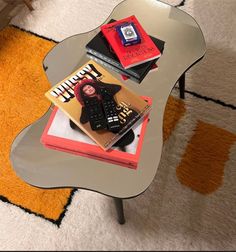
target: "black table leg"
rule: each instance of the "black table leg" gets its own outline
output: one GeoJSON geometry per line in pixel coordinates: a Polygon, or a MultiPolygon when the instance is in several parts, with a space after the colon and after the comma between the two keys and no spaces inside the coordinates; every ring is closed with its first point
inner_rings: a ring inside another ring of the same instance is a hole
{"type": "Polygon", "coordinates": [[[181,99],[185,99],[185,72],[184,75],[183,73],[179,79],[179,83],[180,97],[181,99]]]}
{"type": "Polygon", "coordinates": [[[118,198],[113,198],[114,200],[117,213],[118,219],[119,224],[123,224],[125,223],[124,212],[123,207],[123,203],[122,199],[118,198]]]}

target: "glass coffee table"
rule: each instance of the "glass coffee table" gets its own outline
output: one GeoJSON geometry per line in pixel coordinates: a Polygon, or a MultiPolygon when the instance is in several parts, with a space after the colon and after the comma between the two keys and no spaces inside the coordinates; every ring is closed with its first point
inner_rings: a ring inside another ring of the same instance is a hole
{"type": "MultiPolygon", "coordinates": [[[[118,216],[118,220],[121,224],[125,223],[122,200],[138,196],[148,188],[156,174],[162,153],[163,139],[163,116],[168,98],[178,79],[180,86],[180,96],[184,98],[184,73],[194,64],[204,56],[206,49],[205,41],[201,29],[195,20],[188,14],[174,7],[155,0],[126,0],[119,4],[113,11],[105,23],[112,19],[121,19],[134,14],[146,30],[148,34],[165,41],[164,53],[158,61],[158,70],[147,75],[140,85],[129,80],[126,81],[127,86],[139,94],[152,97],[153,103],[145,136],[138,166],[136,170],[95,160],[45,148],[39,141],[51,113],[51,109],[38,121],[22,130],[15,139],[12,145],[10,159],[17,175],[26,182],[34,186],[42,188],[54,188],[75,187],[95,191],[114,198],[118,216]]],[[[84,64],[89,60],[86,56],[85,46],[100,30],[100,26],[92,31],[67,38],[55,46],[46,56],[43,63],[44,69],[49,81],[53,86],[84,64]]],[[[120,75],[108,69],[116,78],[120,79],[120,75]]]]}

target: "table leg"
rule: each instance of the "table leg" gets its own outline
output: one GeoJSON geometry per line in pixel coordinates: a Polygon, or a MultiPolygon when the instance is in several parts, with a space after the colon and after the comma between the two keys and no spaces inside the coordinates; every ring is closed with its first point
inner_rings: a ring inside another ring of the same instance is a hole
{"type": "Polygon", "coordinates": [[[185,99],[185,72],[184,75],[183,73],[179,79],[179,85],[180,97],[181,99],[185,99]]]}
{"type": "Polygon", "coordinates": [[[124,224],[125,222],[124,212],[123,207],[123,203],[122,199],[118,198],[113,198],[114,200],[117,213],[118,219],[119,224],[124,224]]]}
{"type": "Polygon", "coordinates": [[[26,5],[29,9],[31,11],[33,11],[35,9],[32,7],[31,0],[23,0],[26,5]]]}

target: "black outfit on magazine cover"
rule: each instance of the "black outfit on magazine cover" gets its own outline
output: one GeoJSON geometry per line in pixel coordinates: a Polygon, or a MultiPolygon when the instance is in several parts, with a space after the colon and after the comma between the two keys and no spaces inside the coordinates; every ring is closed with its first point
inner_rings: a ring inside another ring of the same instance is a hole
{"type": "MultiPolygon", "coordinates": [[[[101,91],[103,92],[105,89],[112,96],[113,96],[123,88],[119,85],[115,84],[107,84],[100,81],[88,80],[78,86],[77,85],[74,91],[75,91],[75,96],[82,106],[82,109],[80,118],[80,122],[83,124],[89,122],[88,113],[87,115],[86,111],[85,103],[87,96],[95,96],[99,99],[101,99],[101,91]]],[[[113,145],[117,147],[121,150],[125,152],[125,147],[133,142],[135,137],[133,130],[131,129],[118,141],[113,145]]],[[[74,124],[70,119],[70,125],[72,129],[80,130],[82,132],[76,124],[74,124]]],[[[139,114],[136,111],[131,108],[132,109],[132,113],[129,119],[131,119],[139,114]]],[[[126,126],[127,122],[123,122],[122,127],[122,128],[126,126]]]]}

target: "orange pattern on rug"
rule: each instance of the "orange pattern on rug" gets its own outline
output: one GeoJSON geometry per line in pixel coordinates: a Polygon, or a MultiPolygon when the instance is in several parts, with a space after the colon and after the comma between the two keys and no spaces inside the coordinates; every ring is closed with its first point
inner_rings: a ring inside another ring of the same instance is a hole
{"type": "Polygon", "coordinates": [[[183,100],[174,98],[173,96],[170,96],[166,105],[164,116],[163,127],[163,140],[166,141],[169,137],[174,129],[176,125],[180,119],[184,114],[186,110],[185,107],[183,100]]]}
{"type": "Polygon", "coordinates": [[[0,175],[0,197],[6,199],[10,202],[50,219],[55,220],[59,218],[65,207],[71,194],[72,189],[45,190],[34,187],[27,184],[17,177],[9,161],[9,156],[11,145],[14,139],[19,132],[28,125],[34,122],[44,114],[48,110],[50,103],[43,95],[50,87],[49,83],[43,71],[42,62],[46,54],[55,44],[52,42],[35,36],[12,27],[8,27],[0,32],[0,56],[1,60],[0,75],[0,98],[1,102],[0,111],[0,140],[0,175]]]}
{"type": "Polygon", "coordinates": [[[180,163],[176,171],[178,179],[181,183],[202,194],[207,194],[211,193],[215,191],[221,186],[223,182],[224,170],[227,159],[228,161],[231,146],[235,143],[236,139],[236,135],[210,124],[200,121],[199,120],[195,130],[195,132],[188,144],[184,154],[180,163]]]}

